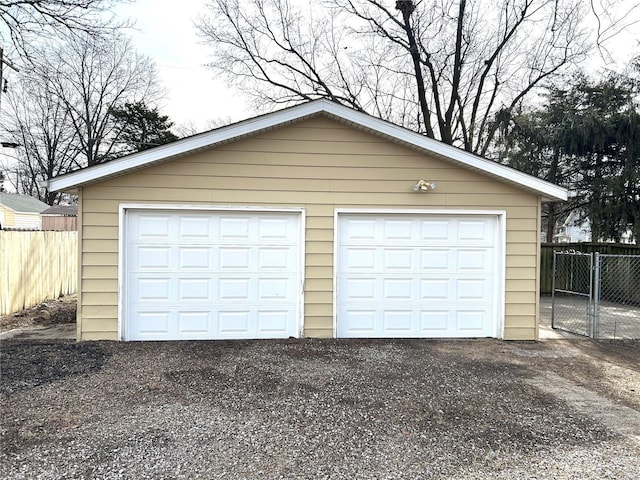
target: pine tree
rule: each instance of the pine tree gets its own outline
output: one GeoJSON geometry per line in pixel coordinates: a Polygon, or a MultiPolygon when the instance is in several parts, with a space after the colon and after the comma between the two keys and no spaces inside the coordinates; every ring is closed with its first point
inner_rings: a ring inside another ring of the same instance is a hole
{"type": "Polygon", "coordinates": [[[638,85],[627,77],[613,75],[595,82],[580,75],[564,88],[556,87],[549,89],[546,106],[497,119],[501,124],[498,148],[500,161],[538,177],[568,187],[576,195],[565,205],[545,204],[548,241],[552,238],[555,222],[575,209],[590,221],[593,240],[618,240],[630,227],[636,239],[640,234],[640,110],[634,100],[638,93],[638,85]]]}
{"type": "Polygon", "coordinates": [[[173,125],[168,116],[160,114],[157,108],[149,108],[143,101],[133,103],[125,103],[124,106],[112,108],[110,114],[118,125],[120,149],[118,156],[142,151],[177,140],[179,138],[169,130],[173,125]]]}

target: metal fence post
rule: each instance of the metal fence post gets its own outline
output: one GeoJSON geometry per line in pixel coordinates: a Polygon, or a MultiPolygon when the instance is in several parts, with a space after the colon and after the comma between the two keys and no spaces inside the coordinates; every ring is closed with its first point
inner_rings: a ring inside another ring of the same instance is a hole
{"type": "Polygon", "coordinates": [[[599,321],[600,299],[601,280],[600,275],[600,253],[596,252],[595,255],[595,262],[592,282],[593,282],[592,290],[593,294],[593,315],[592,338],[597,339],[599,338],[599,321]]]}
{"type": "Polygon", "coordinates": [[[556,260],[557,252],[554,251],[553,254],[552,280],[552,298],[551,303],[552,307],[551,316],[551,325],[552,329],[555,329],[555,295],[556,273],[556,260]]]}

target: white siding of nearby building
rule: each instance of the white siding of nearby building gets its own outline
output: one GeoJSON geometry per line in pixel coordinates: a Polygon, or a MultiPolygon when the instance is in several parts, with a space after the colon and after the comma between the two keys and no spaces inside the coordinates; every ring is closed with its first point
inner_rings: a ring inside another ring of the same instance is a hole
{"type": "Polygon", "coordinates": [[[15,228],[23,230],[41,230],[41,216],[38,214],[34,214],[16,213],[15,218],[15,228]]]}

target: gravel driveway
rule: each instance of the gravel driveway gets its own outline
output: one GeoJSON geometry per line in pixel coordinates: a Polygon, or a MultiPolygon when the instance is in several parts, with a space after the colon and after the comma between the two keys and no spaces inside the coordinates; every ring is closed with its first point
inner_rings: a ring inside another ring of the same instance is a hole
{"type": "Polygon", "coordinates": [[[453,341],[368,341],[300,340],[281,341],[125,343],[105,342],[43,342],[8,340],[2,342],[0,478],[158,478],[310,478],[365,479],[428,478],[640,479],[640,432],[628,427],[626,434],[615,428],[615,415],[596,417],[546,390],[545,374],[624,410],[633,418],[640,410],[640,342],[596,343],[588,341],[508,342],[493,340],[453,341]]]}

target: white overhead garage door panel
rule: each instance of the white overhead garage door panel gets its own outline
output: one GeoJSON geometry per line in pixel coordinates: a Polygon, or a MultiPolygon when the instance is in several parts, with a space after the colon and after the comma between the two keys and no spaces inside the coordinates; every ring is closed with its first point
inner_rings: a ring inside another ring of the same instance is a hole
{"type": "Polygon", "coordinates": [[[218,212],[179,210],[127,210],[126,215],[126,228],[124,336],[127,340],[286,338],[298,335],[298,317],[300,309],[301,280],[300,253],[301,237],[299,213],[267,212],[218,212]]]}
{"type": "Polygon", "coordinates": [[[498,266],[499,250],[497,230],[497,216],[479,216],[392,214],[377,215],[361,214],[340,214],[338,218],[337,333],[338,337],[396,337],[400,338],[457,337],[485,337],[498,335],[497,291],[501,284],[501,270],[498,266]]]}

